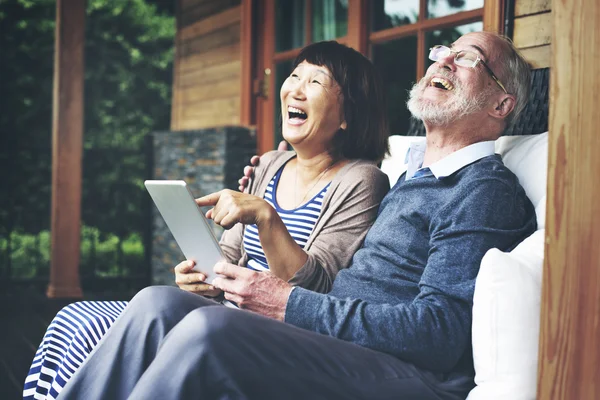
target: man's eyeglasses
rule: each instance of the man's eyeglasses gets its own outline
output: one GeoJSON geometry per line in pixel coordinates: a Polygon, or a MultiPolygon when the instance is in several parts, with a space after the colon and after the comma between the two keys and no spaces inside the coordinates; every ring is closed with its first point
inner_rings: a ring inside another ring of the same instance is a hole
{"type": "Polygon", "coordinates": [[[443,45],[437,45],[430,48],[429,59],[435,62],[443,58],[448,57],[451,53],[455,54],[454,62],[455,64],[463,67],[474,68],[479,64],[483,65],[485,69],[491,77],[500,87],[505,93],[508,93],[505,87],[481,58],[479,55],[473,52],[463,50],[459,51],[455,51],[443,45]]]}

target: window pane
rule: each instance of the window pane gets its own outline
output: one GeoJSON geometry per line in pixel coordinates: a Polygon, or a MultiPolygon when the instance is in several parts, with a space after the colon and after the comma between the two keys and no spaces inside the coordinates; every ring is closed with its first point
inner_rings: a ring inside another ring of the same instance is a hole
{"type": "Polygon", "coordinates": [[[279,142],[283,139],[281,129],[281,125],[282,121],[281,116],[281,111],[280,90],[283,83],[285,81],[292,71],[293,59],[288,61],[280,62],[275,67],[275,86],[274,117],[274,125],[275,129],[274,136],[274,144],[276,149],[279,142]]]}
{"type": "Polygon", "coordinates": [[[481,8],[484,4],[484,0],[428,0],[427,7],[427,18],[435,18],[457,13],[462,11],[466,11],[481,8]]]}
{"type": "Polygon", "coordinates": [[[408,37],[372,46],[372,59],[374,64],[381,74],[386,92],[387,112],[390,124],[390,133],[402,135],[408,131],[409,125],[410,114],[406,106],[406,102],[408,98],[408,93],[415,81],[416,75],[417,38],[413,36],[408,37]]]}
{"type": "Polygon", "coordinates": [[[375,0],[371,2],[371,31],[378,31],[390,28],[396,26],[414,23],[417,21],[419,12],[419,0],[375,0]]]}
{"type": "Polygon", "coordinates": [[[275,34],[276,40],[276,52],[284,51],[305,46],[305,23],[306,17],[305,13],[306,9],[304,0],[277,0],[275,7],[275,24],[276,30],[275,34]]]}
{"type": "Polygon", "coordinates": [[[428,57],[429,49],[435,45],[445,45],[449,46],[461,36],[467,33],[481,31],[483,30],[483,22],[476,22],[468,24],[444,29],[426,32],[425,36],[426,54],[426,60],[425,64],[428,68],[433,62],[428,57]]]}
{"type": "Polygon", "coordinates": [[[312,41],[315,42],[326,40],[330,40],[347,35],[348,4],[348,0],[313,0],[311,5],[312,9],[312,41]]]}

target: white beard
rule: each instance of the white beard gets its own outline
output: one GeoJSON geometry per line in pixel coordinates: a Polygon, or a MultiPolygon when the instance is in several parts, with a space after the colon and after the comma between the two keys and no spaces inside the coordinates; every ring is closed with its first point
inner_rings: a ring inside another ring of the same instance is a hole
{"type": "MultiPolygon", "coordinates": [[[[413,117],[437,126],[446,126],[466,116],[483,110],[487,105],[490,96],[494,91],[488,88],[474,97],[470,97],[465,94],[463,88],[457,83],[454,84],[453,95],[453,100],[444,104],[437,103],[422,97],[423,92],[427,87],[431,80],[431,76],[426,76],[412,87],[407,105],[413,117]]],[[[445,75],[442,71],[438,71],[437,75],[445,75]]]]}

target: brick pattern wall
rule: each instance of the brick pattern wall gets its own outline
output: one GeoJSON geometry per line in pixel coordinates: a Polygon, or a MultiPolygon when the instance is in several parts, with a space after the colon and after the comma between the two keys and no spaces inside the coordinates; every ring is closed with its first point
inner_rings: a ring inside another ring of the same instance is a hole
{"type": "MultiPolygon", "coordinates": [[[[254,130],[243,127],[226,126],[217,128],[188,131],[158,132],[153,134],[154,158],[154,166],[153,179],[185,180],[193,194],[198,197],[227,188],[237,190],[237,180],[241,177],[243,168],[248,162],[251,156],[256,154],[256,138],[254,130]]],[[[153,212],[152,269],[152,284],[174,285],[173,267],[185,258],[155,206],[153,212]]],[[[213,226],[216,236],[221,237],[221,227],[213,226]]]]}

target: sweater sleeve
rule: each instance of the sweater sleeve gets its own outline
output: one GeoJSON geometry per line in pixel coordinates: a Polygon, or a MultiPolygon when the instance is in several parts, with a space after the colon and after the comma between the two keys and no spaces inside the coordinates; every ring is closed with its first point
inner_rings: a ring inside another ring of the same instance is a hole
{"type": "Polygon", "coordinates": [[[349,265],[353,255],[361,245],[369,229],[375,220],[381,200],[389,190],[389,179],[376,166],[368,164],[362,164],[346,174],[331,200],[333,214],[328,219],[325,225],[318,233],[307,251],[308,258],[306,262],[288,282],[292,285],[323,293],[328,292],[338,272],[349,265]]]}
{"type": "MultiPolygon", "coordinates": [[[[360,299],[361,293],[346,299],[311,292],[299,288],[291,292],[286,309],[286,322],[303,328],[339,338],[378,351],[390,354],[420,367],[436,371],[450,371],[470,347],[471,313],[474,285],[480,262],[486,251],[494,246],[506,250],[535,230],[535,216],[533,208],[522,192],[517,195],[516,188],[488,181],[474,182],[465,192],[465,196],[458,196],[445,207],[437,211],[430,224],[430,249],[428,258],[419,283],[419,293],[409,302],[394,304],[374,304],[360,299]]],[[[401,285],[397,285],[398,293],[404,289],[401,285]]]]}

